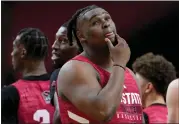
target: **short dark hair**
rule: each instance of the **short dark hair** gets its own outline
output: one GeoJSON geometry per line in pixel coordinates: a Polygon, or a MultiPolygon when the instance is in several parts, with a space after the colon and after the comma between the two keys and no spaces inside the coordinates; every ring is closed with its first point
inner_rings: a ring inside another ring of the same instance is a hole
{"type": "Polygon", "coordinates": [[[133,63],[132,67],[135,73],[138,73],[148,80],[152,82],[156,91],[160,94],[165,98],[167,89],[170,82],[176,78],[176,73],[175,68],[172,63],[166,60],[163,56],[159,55],[155,55],[152,53],[147,53],[140,57],[136,59],[137,60],[133,63]]]}
{"type": "Polygon", "coordinates": [[[21,30],[20,31],[17,35],[21,36],[20,37],[20,43],[24,45],[26,50],[27,50],[27,56],[32,58],[35,59],[44,59],[48,54],[48,49],[49,45],[47,37],[45,36],[43,32],[36,28],[25,28],[21,30]]]}
{"type": "Polygon", "coordinates": [[[66,22],[61,26],[67,28],[68,26],[69,21],[68,23],[68,21],[66,22]]]}
{"type": "Polygon", "coordinates": [[[92,5],[85,7],[76,11],[76,12],[69,21],[67,31],[67,35],[70,45],[72,45],[73,41],[73,34],[75,38],[79,47],[80,51],[84,51],[83,50],[82,46],[78,38],[76,33],[77,21],[78,18],[83,15],[87,12],[93,9],[98,8],[99,8],[99,7],[95,5],[92,5]]]}

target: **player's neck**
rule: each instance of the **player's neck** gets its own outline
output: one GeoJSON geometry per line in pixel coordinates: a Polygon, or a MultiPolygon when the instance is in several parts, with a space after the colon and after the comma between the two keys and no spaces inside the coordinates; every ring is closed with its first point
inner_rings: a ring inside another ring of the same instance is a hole
{"type": "Polygon", "coordinates": [[[28,68],[26,68],[22,71],[22,75],[25,76],[38,76],[44,74],[48,73],[47,72],[45,66],[44,61],[36,61],[34,62],[35,61],[26,63],[26,67],[28,68]]]}
{"type": "Polygon", "coordinates": [[[148,97],[146,100],[145,107],[147,107],[151,105],[156,103],[161,104],[166,104],[164,99],[162,95],[157,94],[154,96],[148,97]]]}
{"type": "Polygon", "coordinates": [[[110,57],[109,53],[101,52],[96,52],[86,51],[88,52],[83,52],[82,55],[83,55],[90,59],[91,61],[100,66],[103,68],[108,68],[112,65],[112,61],[110,57]]]}

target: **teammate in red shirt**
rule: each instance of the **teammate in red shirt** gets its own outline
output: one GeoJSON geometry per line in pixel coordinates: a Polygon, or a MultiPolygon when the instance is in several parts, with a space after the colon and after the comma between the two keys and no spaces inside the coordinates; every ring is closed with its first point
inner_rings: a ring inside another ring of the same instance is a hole
{"type": "Polygon", "coordinates": [[[50,79],[50,84],[51,82],[50,89],[50,93],[51,103],[54,107],[55,105],[55,111],[53,120],[54,124],[59,124],[60,122],[59,111],[59,107],[57,93],[55,92],[56,90],[56,82],[60,69],[67,61],[75,56],[79,53],[79,49],[77,44],[75,42],[73,45],[69,45],[69,42],[67,36],[67,28],[68,22],[66,22],[59,28],[56,34],[55,40],[52,46],[52,56],[51,58],[53,62],[54,69],[55,69],[52,73],[50,79]]]}
{"type": "Polygon", "coordinates": [[[142,91],[142,102],[144,109],[144,111],[147,115],[148,119],[148,123],[167,123],[167,109],[165,101],[166,93],[168,86],[171,81],[176,78],[176,74],[175,69],[171,62],[167,61],[164,57],[159,55],[155,55],[152,53],[147,53],[140,57],[136,59],[136,60],[133,64],[133,69],[136,74],[136,77],[141,87],[142,91]]]}
{"type": "Polygon", "coordinates": [[[50,96],[49,91],[50,85],[49,76],[46,70],[44,61],[46,56],[48,53],[48,40],[46,36],[39,29],[33,28],[26,28],[21,30],[18,34],[16,38],[13,42],[13,50],[11,54],[13,67],[14,69],[20,71],[24,77],[11,85],[4,88],[1,90],[2,96],[1,104],[2,110],[2,123],[6,123],[8,124],[12,123],[33,124],[47,123],[51,123],[54,111],[54,107],[50,103],[50,96]]]}
{"type": "Polygon", "coordinates": [[[72,123],[97,123],[95,124],[104,123],[142,123],[142,108],[140,96],[140,91],[136,82],[133,72],[126,67],[126,65],[130,57],[130,50],[127,44],[124,39],[120,38],[117,34],[115,25],[109,13],[105,10],[99,7],[92,5],[79,10],[74,14],[68,26],[68,38],[71,44],[73,44],[72,36],[74,35],[80,48],[84,50],[81,54],[77,56],[70,61],[65,64],[61,69],[58,76],[57,87],[59,98],[60,112],[61,120],[63,124],[72,123]]]}
{"type": "Polygon", "coordinates": [[[179,123],[179,79],[176,79],[172,81],[169,86],[167,91],[167,95],[166,100],[168,111],[168,119],[167,123],[179,123]]]}

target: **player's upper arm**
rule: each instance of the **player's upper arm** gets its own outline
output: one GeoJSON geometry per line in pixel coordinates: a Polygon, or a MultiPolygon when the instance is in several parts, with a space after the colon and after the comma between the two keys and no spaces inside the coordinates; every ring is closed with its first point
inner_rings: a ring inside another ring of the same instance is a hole
{"type": "Polygon", "coordinates": [[[62,93],[81,111],[86,114],[95,119],[100,120],[103,118],[101,114],[103,112],[99,110],[104,106],[99,106],[97,96],[101,89],[102,89],[96,77],[96,73],[89,64],[77,61],[70,61],[64,65],[61,69],[59,73],[57,84],[58,90],[58,94],[62,93]]]}
{"type": "Polygon", "coordinates": [[[2,87],[1,94],[1,107],[2,121],[5,121],[10,119],[11,118],[15,118],[17,115],[18,108],[19,102],[19,94],[17,90],[14,86],[11,85],[3,88],[2,87]]]}
{"type": "Polygon", "coordinates": [[[172,81],[169,86],[167,92],[166,100],[167,104],[168,112],[168,122],[171,123],[179,123],[179,79],[175,79],[177,80],[172,81]]]}

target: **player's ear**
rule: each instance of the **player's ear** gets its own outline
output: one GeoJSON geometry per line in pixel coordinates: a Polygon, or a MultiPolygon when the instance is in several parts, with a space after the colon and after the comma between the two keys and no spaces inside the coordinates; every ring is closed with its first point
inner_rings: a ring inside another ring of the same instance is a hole
{"type": "Polygon", "coordinates": [[[150,93],[153,89],[153,84],[150,82],[146,84],[146,88],[145,93],[150,93]]]}
{"type": "Polygon", "coordinates": [[[24,59],[26,57],[27,53],[27,52],[25,48],[22,48],[21,53],[21,58],[24,59]]]}
{"type": "Polygon", "coordinates": [[[77,31],[77,36],[80,42],[82,43],[86,41],[86,40],[83,34],[78,30],[77,31]]]}

